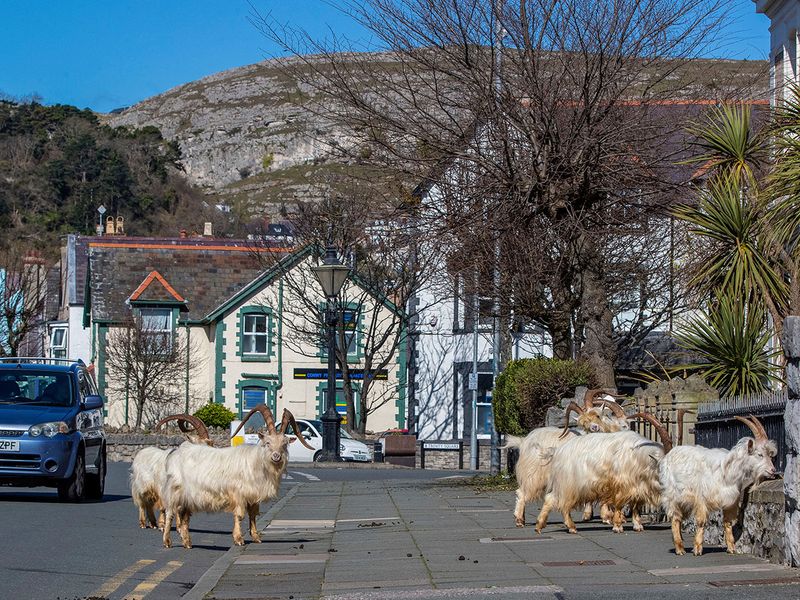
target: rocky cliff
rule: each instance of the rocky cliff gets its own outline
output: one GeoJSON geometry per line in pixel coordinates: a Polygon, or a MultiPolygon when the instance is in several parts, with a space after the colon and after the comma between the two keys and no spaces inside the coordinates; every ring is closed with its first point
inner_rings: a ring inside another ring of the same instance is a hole
{"type": "MultiPolygon", "coordinates": [[[[191,182],[202,187],[218,201],[229,205],[274,206],[308,196],[311,191],[310,182],[340,168],[335,158],[337,147],[354,143],[353,138],[340,127],[334,126],[311,107],[316,100],[313,90],[291,78],[273,61],[266,61],[218,73],[175,88],[108,117],[112,126],[157,126],[166,138],[177,140],[181,147],[186,174],[191,182]]],[[[731,88],[752,87],[754,81],[762,91],[766,89],[766,63],[755,61],[716,61],[705,60],[694,63],[691,75],[699,84],[699,93],[707,97],[724,97],[731,88]]],[[[386,55],[376,55],[376,60],[385,61],[392,60],[386,55]]]]}

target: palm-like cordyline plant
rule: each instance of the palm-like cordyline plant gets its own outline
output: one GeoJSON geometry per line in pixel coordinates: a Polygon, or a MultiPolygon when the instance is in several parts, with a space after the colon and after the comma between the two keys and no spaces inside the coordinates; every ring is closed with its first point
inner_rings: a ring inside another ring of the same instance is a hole
{"type": "Polygon", "coordinates": [[[709,173],[708,183],[695,204],[678,206],[674,214],[690,225],[690,231],[709,242],[709,253],[698,266],[691,284],[705,296],[715,299],[706,314],[688,321],[677,337],[686,349],[706,359],[695,366],[722,393],[743,394],[761,391],[778,378],[772,360],[777,353],[767,347],[773,332],[766,327],[766,309],[771,313],[776,328],[780,327],[783,312],[789,301],[789,290],[776,257],[780,250],[771,218],[775,213],[761,194],[758,177],[765,162],[766,148],[763,137],[752,132],[749,106],[723,106],[713,111],[708,121],[691,129],[701,153],[695,160],[702,163],[709,173]]]}
{"type": "Polygon", "coordinates": [[[701,372],[711,386],[718,388],[720,394],[743,395],[760,392],[780,380],[778,368],[774,361],[780,351],[767,348],[771,332],[766,327],[766,316],[761,303],[748,304],[740,300],[723,295],[714,302],[712,307],[703,315],[690,319],[685,328],[677,334],[678,342],[690,352],[701,357],[701,362],[688,366],[701,372]]]}

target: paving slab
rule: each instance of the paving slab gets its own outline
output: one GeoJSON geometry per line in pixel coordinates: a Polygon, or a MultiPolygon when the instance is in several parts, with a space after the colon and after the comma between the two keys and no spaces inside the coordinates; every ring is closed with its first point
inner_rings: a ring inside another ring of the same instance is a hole
{"type": "Polygon", "coordinates": [[[478,494],[463,486],[424,482],[368,481],[337,483],[311,482],[298,484],[259,520],[263,543],[231,549],[186,596],[187,600],[250,598],[309,600],[402,600],[556,598],[563,600],[590,598],[640,598],[655,594],[662,598],[761,599],[800,598],[800,572],[744,555],[728,555],[719,548],[707,547],[704,556],[676,556],[672,548],[670,527],[655,525],[640,533],[615,534],[599,521],[578,524],[578,534],[568,534],[560,522],[554,520],[540,536],[531,527],[515,528],[513,517],[514,496],[511,492],[478,494]]]}

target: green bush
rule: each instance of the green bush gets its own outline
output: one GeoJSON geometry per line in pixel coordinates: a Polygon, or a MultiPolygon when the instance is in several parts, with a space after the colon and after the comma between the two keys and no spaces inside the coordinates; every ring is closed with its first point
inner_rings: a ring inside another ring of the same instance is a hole
{"type": "Polygon", "coordinates": [[[524,435],[532,429],[543,425],[547,409],[558,404],[561,398],[573,393],[575,388],[582,385],[592,387],[597,386],[597,379],[590,365],[577,361],[539,358],[510,361],[504,370],[498,377],[493,394],[493,407],[496,427],[500,432],[515,435],[524,435]]]}
{"type": "Polygon", "coordinates": [[[200,408],[194,415],[203,421],[206,426],[211,427],[228,428],[230,424],[237,416],[222,404],[213,403],[209,403],[200,408]]]}

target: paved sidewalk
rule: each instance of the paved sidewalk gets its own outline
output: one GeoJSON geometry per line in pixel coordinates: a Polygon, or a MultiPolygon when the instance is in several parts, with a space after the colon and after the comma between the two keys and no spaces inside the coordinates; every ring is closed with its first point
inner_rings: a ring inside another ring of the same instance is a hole
{"type": "MultiPolygon", "coordinates": [[[[513,493],[477,493],[470,487],[406,481],[295,484],[263,517],[263,543],[231,548],[184,598],[232,599],[431,600],[435,599],[642,598],[649,596],[684,598],[800,598],[800,571],[767,563],[746,555],[729,556],[720,547],[707,547],[703,557],[674,556],[668,525],[651,526],[643,533],[614,534],[599,522],[579,524],[579,535],[568,535],[560,523],[553,523],[539,536],[531,526],[521,529],[513,527],[513,493]]],[[[528,523],[537,513],[529,506],[528,523]]]]}

